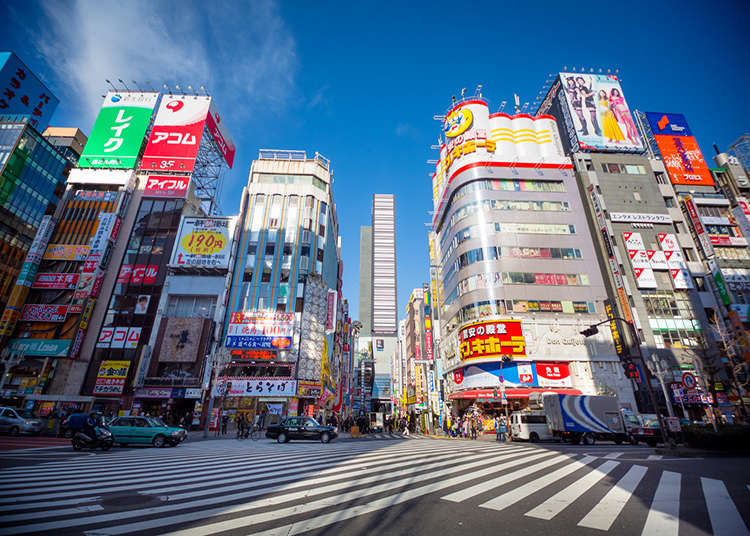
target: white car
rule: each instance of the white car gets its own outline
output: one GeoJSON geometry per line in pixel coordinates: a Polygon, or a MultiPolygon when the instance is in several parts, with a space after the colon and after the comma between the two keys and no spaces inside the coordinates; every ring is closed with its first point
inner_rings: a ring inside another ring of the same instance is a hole
{"type": "Polygon", "coordinates": [[[5,407],[0,407],[0,432],[5,432],[11,435],[28,434],[40,434],[44,428],[44,422],[40,419],[34,417],[30,410],[5,407]]]}

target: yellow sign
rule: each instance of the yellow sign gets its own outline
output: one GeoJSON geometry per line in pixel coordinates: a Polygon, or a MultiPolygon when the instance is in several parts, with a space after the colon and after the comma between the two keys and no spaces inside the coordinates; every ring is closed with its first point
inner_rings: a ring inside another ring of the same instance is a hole
{"type": "Polygon", "coordinates": [[[451,112],[445,120],[444,132],[446,137],[453,138],[465,132],[471,126],[473,119],[473,115],[470,109],[466,107],[462,107],[451,112]]]}
{"type": "Polygon", "coordinates": [[[89,245],[84,245],[49,244],[43,258],[45,259],[54,260],[81,261],[85,260],[89,252],[89,245]]]}
{"type": "Polygon", "coordinates": [[[225,238],[221,233],[205,230],[200,230],[189,233],[182,239],[181,244],[182,248],[190,254],[197,255],[210,255],[220,253],[226,246],[225,238]]]}
{"type": "Polygon", "coordinates": [[[97,376],[99,378],[117,378],[126,379],[130,363],[130,361],[113,361],[108,360],[101,363],[97,376]]]}

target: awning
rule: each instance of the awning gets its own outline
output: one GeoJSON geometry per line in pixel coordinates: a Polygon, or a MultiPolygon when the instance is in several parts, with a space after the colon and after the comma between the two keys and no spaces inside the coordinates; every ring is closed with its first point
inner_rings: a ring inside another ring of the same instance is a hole
{"type": "MultiPolygon", "coordinates": [[[[530,393],[552,393],[574,395],[580,395],[584,393],[577,389],[506,389],[505,392],[507,398],[521,399],[528,398],[530,393]]],[[[494,390],[484,389],[470,390],[456,392],[449,395],[449,399],[453,400],[460,399],[488,399],[494,401],[500,401],[501,397],[500,390],[497,390],[498,396],[494,397],[494,390]]]]}

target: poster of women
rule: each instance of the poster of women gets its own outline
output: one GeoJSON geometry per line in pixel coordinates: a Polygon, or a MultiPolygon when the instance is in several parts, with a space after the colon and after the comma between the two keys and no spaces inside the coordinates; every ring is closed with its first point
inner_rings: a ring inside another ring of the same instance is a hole
{"type": "Polygon", "coordinates": [[[600,75],[581,73],[560,73],[568,106],[581,149],[628,151],[638,152],[644,149],[641,139],[617,78],[610,75],[600,75]]]}

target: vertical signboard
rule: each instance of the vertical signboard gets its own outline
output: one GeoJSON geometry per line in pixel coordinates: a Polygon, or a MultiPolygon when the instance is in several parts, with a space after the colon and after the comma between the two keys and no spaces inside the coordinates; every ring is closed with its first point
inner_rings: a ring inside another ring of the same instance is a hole
{"type": "Polygon", "coordinates": [[[714,256],[714,250],[709,235],[703,225],[691,195],[686,195],[683,199],[684,206],[692,225],[704,255],[707,258],[714,256]]]}
{"type": "Polygon", "coordinates": [[[78,164],[78,168],[105,168],[134,169],[143,139],[159,94],[154,92],[118,92],[112,91],[107,94],[92,131],[78,164]]]}
{"type": "Polygon", "coordinates": [[[38,79],[13,52],[0,52],[0,116],[17,115],[29,117],[29,122],[37,131],[41,132],[45,130],[54,111],[59,103],[59,99],[38,79]]]}
{"type": "Polygon", "coordinates": [[[150,136],[141,161],[140,168],[144,170],[192,172],[194,167],[206,120],[211,100],[209,96],[190,96],[186,95],[170,96],[165,95],[162,99],[150,136]]]}
{"type": "Polygon", "coordinates": [[[235,145],[230,136],[226,127],[216,109],[212,100],[210,104],[209,112],[206,123],[214,141],[222,154],[225,161],[230,168],[232,168],[236,149],[235,145]]]}
{"type": "Polygon", "coordinates": [[[629,355],[618,327],[615,320],[616,312],[613,303],[609,298],[604,301],[605,311],[610,322],[610,328],[614,344],[618,357],[622,358],[629,355]]]}
{"type": "Polygon", "coordinates": [[[646,112],[646,116],[672,183],[682,185],[699,185],[714,186],[713,178],[695,138],[692,134],[685,118],[682,114],[646,112]]]}

